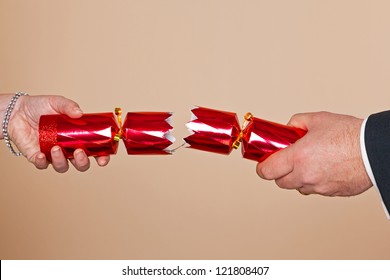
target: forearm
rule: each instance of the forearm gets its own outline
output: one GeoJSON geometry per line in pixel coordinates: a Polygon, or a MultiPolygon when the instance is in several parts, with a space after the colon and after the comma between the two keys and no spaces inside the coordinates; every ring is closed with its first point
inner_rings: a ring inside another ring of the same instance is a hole
{"type": "MultiPolygon", "coordinates": [[[[1,123],[2,123],[6,109],[13,95],[14,94],[0,94],[0,119],[1,123]]],[[[0,139],[3,139],[3,133],[1,128],[0,131],[0,139]]]]}

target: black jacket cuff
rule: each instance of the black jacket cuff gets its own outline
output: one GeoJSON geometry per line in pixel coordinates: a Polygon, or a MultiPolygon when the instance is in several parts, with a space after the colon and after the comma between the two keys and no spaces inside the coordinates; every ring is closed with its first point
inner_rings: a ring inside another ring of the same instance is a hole
{"type": "Polygon", "coordinates": [[[383,112],[371,115],[367,120],[364,135],[367,154],[375,179],[376,183],[388,212],[390,212],[390,111],[383,112]]]}

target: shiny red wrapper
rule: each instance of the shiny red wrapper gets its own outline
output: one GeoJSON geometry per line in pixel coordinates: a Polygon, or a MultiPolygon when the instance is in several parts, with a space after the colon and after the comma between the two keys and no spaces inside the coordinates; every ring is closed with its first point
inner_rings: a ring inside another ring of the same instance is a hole
{"type": "Polygon", "coordinates": [[[191,121],[187,123],[187,127],[193,134],[183,139],[190,145],[191,148],[222,154],[228,154],[232,151],[234,142],[240,134],[240,126],[236,114],[231,112],[221,111],[202,107],[198,107],[192,110],[193,117],[191,121]]]}
{"type": "Polygon", "coordinates": [[[41,115],[39,125],[39,139],[41,152],[45,154],[48,160],[51,161],[51,156],[50,152],[52,147],[56,145],[60,146],[66,158],[73,158],[74,151],[79,148],[84,150],[88,156],[104,156],[112,154],[116,154],[118,146],[118,142],[114,140],[114,136],[118,133],[119,128],[113,113],[99,113],[97,114],[84,114],[81,118],[73,119],[65,115],[41,115]]]}
{"type": "Polygon", "coordinates": [[[233,148],[237,148],[240,142],[242,143],[242,157],[261,162],[273,153],[295,142],[306,134],[305,130],[260,119],[254,117],[249,114],[242,131],[241,130],[236,114],[234,113],[200,107],[192,110],[193,115],[193,120],[187,123],[187,127],[194,133],[184,139],[190,146],[190,148],[223,154],[230,154],[233,148]]]}
{"type": "Polygon", "coordinates": [[[306,131],[301,129],[268,121],[253,117],[252,117],[243,131],[242,138],[242,153],[243,157],[249,159],[261,162],[262,161],[275,152],[288,146],[295,142],[306,134],[306,131]]]}
{"type": "Polygon", "coordinates": [[[172,115],[171,113],[161,112],[133,112],[129,113],[128,112],[122,128],[123,130],[123,140],[128,154],[168,154],[172,153],[167,148],[176,140],[170,134],[173,128],[169,123],[169,119],[172,115]]]}

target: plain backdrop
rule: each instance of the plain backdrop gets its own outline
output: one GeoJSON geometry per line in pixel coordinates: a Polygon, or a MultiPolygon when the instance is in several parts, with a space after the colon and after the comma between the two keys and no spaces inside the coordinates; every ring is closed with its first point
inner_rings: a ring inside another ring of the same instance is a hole
{"type": "MultiPolygon", "coordinates": [[[[113,0],[109,1],[75,0],[64,1],[50,0],[0,0],[0,93],[25,91],[31,94],[60,94],[77,101],[85,112],[109,112],[119,105],[125,111],[174,111],[176,145],[180,145],[188,134],[184,124],[189,120],[191,108],[195,105],[236,112],[241,119],[248,110],[258,117],[285,124],[294,113],[323,110],[366,118],[369,114],[390,108],[390,32],[390,1],[318,0],[278,1],[180,0],[152,1],[113,0]]],[[[390,255],[390,222],[386,219],[377,191],[373,188],[359,196],[348,198],[330,198],[318,196],[302,196],[298,192],[279,189],[274,182],[263,181],[255,173],[255,162],[243,159],[239,150],[225,156],[182,148],[171,156],[128,156],[122,143],[108,166],[100,169],[94,161],[89,171],[80,174],[72,168],[65,174],[58,174],[50,168],[42,172],[22,158],[13,157],[0,141],[0,259],[388,259],[390,255]]]]}

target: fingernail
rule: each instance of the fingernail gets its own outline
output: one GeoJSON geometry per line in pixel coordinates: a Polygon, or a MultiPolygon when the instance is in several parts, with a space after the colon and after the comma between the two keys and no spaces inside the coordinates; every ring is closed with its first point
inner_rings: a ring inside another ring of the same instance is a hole
{"type": "Polygon", "coordinates": [[[45,158],[44,154],[40,154],[36,157],[40,160],[43,160],[45,158]]]}
{"type": "Polygon", "coordinates": [[[74,113],[75,112],[79,114],[83,114],[83,111],[78,107],[77,107],[74,109],[74,113]]]}
{"type": "Polygon", "coordinates": [[[84,152],[81,150],[76,150],[74,156],[77,160],[81,160],[84,159],[84,152]]]}
{"type": "Polygon", "coordinates": [[[59,155],[60,153],[60,147],[56,146],[52,148],[52,153],[56,154],[54,155],[59,155]]]}

